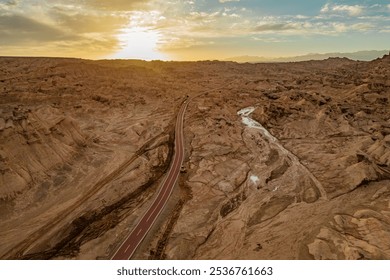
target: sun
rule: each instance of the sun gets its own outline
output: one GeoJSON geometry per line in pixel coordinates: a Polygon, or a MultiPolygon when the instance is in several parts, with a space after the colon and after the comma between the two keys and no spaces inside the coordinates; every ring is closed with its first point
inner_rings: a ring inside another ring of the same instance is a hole
{"type": "Polygon", "coordinates": [[[118,37],[119,40],[122,47],[119,51],[112,56],[112,58],[127,59],[159,60],[165,60],[168,58],[166,56],[157,50],[157,45],[160,39],[161,35],[157,31],[153,30],[149,30],[143,27],[130,27],[128,28],[122,29],[118,37]]]}

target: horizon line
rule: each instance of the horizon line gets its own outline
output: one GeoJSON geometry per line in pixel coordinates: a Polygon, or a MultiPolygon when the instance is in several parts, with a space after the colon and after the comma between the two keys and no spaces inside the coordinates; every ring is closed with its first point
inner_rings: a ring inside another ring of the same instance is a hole
{"type": "MultiPolygon", "coordinates": [[[[133,61],[154,62],[207,62],[212,61],[217,62],[225,62],[248,63],[254,63],[254,61],[237,61],[233,59],[246,58],[253,58],[264,59],[264,61],[259,60],[258,63],[281,63],[285,62],[289,63],[294,61],[271,61],[274,60],[279,60],[297,58],[308,56],[323,55],[323,56],[340,54],[341,55],[350,55],[365,52],[381,52],[390,54],[390,49],[384,49],[382,50],[361,50],[353,52],[337,52],[315,53],[309,53],[297,55],[285,56],[271,56],[249,55],[239,55],[226,58],[222,59],[214,59],[192,60],[183,60],[161,59],[154,59],[130,58],[103,58],[86,58],[71,56],[40,56],[42,55],[37,56],[31,55],[33,56],[20,55],[22,56],[14,55],[0,55],[0,58],[41,58],[64,59],[71,59],[93,61],[106,61],[104,60],[113,61],[121,61],[129,60],[133,61]]],[[[346,57],[333,57],[329,56],[328,58],[343,58],[347,58],[354,61],[360,61],[357,59],[353,59],[346,57]]],[[[327,58],[320,59],[312,59],[297,61],[295,62],[300,62],[316,60],[323,60],[327,58]]],[[[377,57],[366,61],[371,61],[381,57],[377,57]]]]}

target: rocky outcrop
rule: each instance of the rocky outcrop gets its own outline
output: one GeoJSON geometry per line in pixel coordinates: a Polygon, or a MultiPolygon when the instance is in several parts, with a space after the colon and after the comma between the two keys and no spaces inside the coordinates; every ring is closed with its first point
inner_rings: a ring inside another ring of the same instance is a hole
{"type": "MultiPolygon", "coordinates": [[[[389,231],[387,218],[389,195],[389,162],[387,129],[389,88],[379,83],[381,74],[373,72],[377,64],[383,65],[384,60],[367,63],[354,63],[360,72],[350,71],[351,63],[339,64],[335,70],[315,65],[316,74],[296,82],[307,71],[300,67],[309,64],[278,65],[279,74],[267,79],[246,82],[244,87],[239,82],[229,90],[197,98],[191,110],[187,127],[190,145],[188,185],[191,189],[193,198],[183,208],[166,247],[166,257],[174,259],[258,259],[388,259],[388,236],[389,231]],[[249,106],[253,107],[240,111],[240,117],[234,117],[235,112],[249,106]],[[371,84],[363,83],[368,75],[371,84]],[[223,182],[221,189],[216,182],[223,182]],[[361,103],[368,98],[373,101],[361,103]],[[237,168],[230,167],[233,162],[237,168]]],[[[261,65],[257,65],[258,75],[266,75],[261,65]]]]}
{"type": "Polygon", "coordinates": [[[335,58],[322,61],[269,64],[242,64],[210,61],[198,62],[89,61],[76,59],[0,58],[0,205],[0,254],[1,258],[108,259],[149,206],[168,166],[173,153],[174,120],[181,103],[189,96],[196,96],[189,105],[185,117],[184,129],[186,157],[178,185],[164,211],[133,257],[141,259],[389,259],[390,143],[390,114],[389,56],[370,62],[360,62],[335,58]]]}
{"type": "Polygon", "coordinates": [[[2,140],[0,181],[2,186],[0,190],[0,199],[5,200],[12,200],[16,195],[25,191],[32,182],[42,180],[50,170],[68,163],[81,151],[86,142],[86,137],[81,131],[76,121],[72,118],[63,116],[58,110],[52,107],[44,107],[32,112],[21,107],[17,107],[7,112],[9,113],[4,122],[7,124],[1,132],[2,140]]]}

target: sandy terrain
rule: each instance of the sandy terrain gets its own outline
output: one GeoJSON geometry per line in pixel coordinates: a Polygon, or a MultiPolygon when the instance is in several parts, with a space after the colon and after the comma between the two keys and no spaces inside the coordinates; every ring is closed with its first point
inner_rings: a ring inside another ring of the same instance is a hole
{"type": "Polygon", "coordinates": [[[165,210],[134,256],[138,259],[390,259],[390,56],[370,62],[358,62],[346,59],[270,64],[242,64],[215,61],[193,62],[94,61],[74,59],[34,58],[0,58],[0,241],[0,259],[108,259],[151,203],[172,157],[175,116],[184,98],[208,91],[189,103],[184,126],[186,153],[184,173],[165,210]]]}

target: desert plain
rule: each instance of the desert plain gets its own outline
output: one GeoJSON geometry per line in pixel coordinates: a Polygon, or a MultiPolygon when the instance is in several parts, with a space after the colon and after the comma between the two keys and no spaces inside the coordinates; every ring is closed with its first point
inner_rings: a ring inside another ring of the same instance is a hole
{"type": "Polygon", "coordinates": [[[341,58],[291,63],[242,63],[213,61],[175,62],[128,60],[88,60],[65,58],[0,57],[0,259],[109,259],[151,204],[168,169],[173,156],[176,115],[182,103],[192,97],[184,117],[185,158],[179,180],[165,208],[135,253],[134,259],[390,259],[390,55],[368,62],[341,58]]]}

